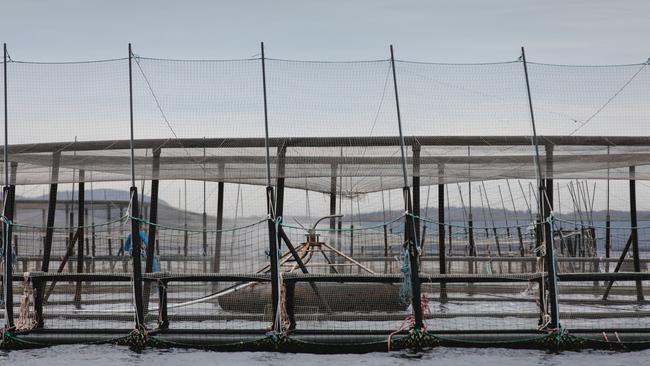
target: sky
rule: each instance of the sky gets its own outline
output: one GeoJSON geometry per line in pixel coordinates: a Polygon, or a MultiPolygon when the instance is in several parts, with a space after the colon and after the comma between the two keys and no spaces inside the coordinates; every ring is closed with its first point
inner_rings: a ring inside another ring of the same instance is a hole
{"type": "Polygon", "coordinates": [[[650,48],[645,47],[650,29],[650,2],[596,0],[550,1],[506,0],[483,1],[361,0],[354,1],[254,0],[224,1],[114,0],[108,1],[70,0],[50,1],[6,1],[0,13],[0,39],[7,43],[13,59],[25,60],[62,61],[113,58],[127,55],[126,44],[132,42],[136,54],[152,57],[177,58],[246,58],[259,53],[259,41],[265,41],[268,57],[293,59],[348,60],[387,59],[389,44],[394,44],[398,59],[443,62],[484,62],[513,60],[519,56],[519,47],[525,46],[530,60],[551,63],[586,64],[641,63],[650,57],[650,48]]]}
{"type": "MultiPolygon", "coordinates": [[[[0,13],[0,42],[6,42],[12,59],[27,61],[77,61],[127,57],[127,44],[132,42],[134,53],[140,56],[185,59],[239,59],[259,56],[259,42],[264,40],[267,57],[285,59],[342,61],[388,59],[390,43],[394,45],[398,59],[413,61],[467,63],[510,61],[518,59],[521,46],[525,46],[528,60],[556,64],[628,64],[645,62],[650,56],[647,37],[650,32],[650,1],[610,1],[596,0],[556,1],[499,0],[489,1],[385,1],[381,0],[331,1],[166,1],[87,1],[78,0],[42,1],[6,1],[0,13]]],[[[287,204],[297,214],[305,213],[304,192],[287,197],[287,204]]],[[[182,206],[179,185],[161,187],[163,197],[182,206]]],[[[326,210],[328,205],[325,197],[312,197],[314,210],[326,210]]],[[[190,193],[189,210],[200,211],[203,203],[190,193]]],[[[616,208],[625,208],[625,186],[621,185],[616,208]]],[[[233,209],[239,200],[231,195],[227,208],[233,209]]],[[[369,209],[377,209],[378,200],[367,204],[369,209]]],[[[247,201],[260,192],[244,194],[247,201]]],[[[488,191],[496,193],[496,186],[488,184],[488,191]]],[[[214,195],[214,186],[207,187],[209,195],[214,195]]],[[[203,192],[197,185],[192,192],[203,192]]]]}

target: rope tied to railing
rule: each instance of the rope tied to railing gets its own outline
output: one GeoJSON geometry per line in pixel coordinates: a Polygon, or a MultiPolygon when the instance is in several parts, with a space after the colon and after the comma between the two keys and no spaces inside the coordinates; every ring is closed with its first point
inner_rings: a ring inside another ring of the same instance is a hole
{"type": "Polygon", "coordinates": [[[31,311],[31,307],[35,304],[33,283],[32,285],[30,272],[24,272],[23,293],[20,299],[19,318],[15,324],[15,329],[20,331],[33,329],[38,324],[38,318],[36,313],[31,311]]]}
{"type": "Polygon", "coordinates": [[[1,221],[6,224],[11,226],[14,225],[13,221],[5,216],[3,215],[1,216],[0,217],[0,221],[1,221]]]}
{"type": "Polygon", "coordinates": [[[411,277],[410,256],[410,252],[408,247],[404,246],[400,255],[400,263],[401,261],[400,271],[402,274],[402,278],[399,295],[400,297],[400,302],[406,305],[411,304],[412,300],[413,293],[412,292],[411,277]]]}

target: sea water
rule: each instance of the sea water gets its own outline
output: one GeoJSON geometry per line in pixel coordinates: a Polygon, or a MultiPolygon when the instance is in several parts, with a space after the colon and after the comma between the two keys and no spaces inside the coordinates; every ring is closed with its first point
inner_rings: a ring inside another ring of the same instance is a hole
{"type": "Polygon", "coordinates": [[[295,366],[328,365],[368,365],[372,366],[393,365],[434,365],[457,366],[464,365],[487,366],[534,365],[553,365],[588,366],[613,365],[638,366],[650,364],[650,351],[626,352],[591,351],[552,353],[535,350],[520,350],[489,348],[483,349],[461,348],[436,348],[415,355],[402,352],[359,354],[320,355],[310,354],[296,354],[257,352],[246,352],[226,353],[181,349],[149,349],[137,352],[121,346],[101,345],[66,345],[33,350],[13,351],[0,351],[0,365],[15,366],[73,366],[166,365],[183,366],[214,365],[243,366],[270,365],[295,366]]]}

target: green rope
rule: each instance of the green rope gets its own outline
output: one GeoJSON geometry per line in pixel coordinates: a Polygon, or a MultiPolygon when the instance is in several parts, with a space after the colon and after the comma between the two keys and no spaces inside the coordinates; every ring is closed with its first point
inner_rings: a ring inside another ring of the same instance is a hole
{"type": "MultiPolygon", "coordinates": [[[[406,214],[404,214],[390,221],[380,223],[372,226],[356,227],[353,229],[349,227],[347,228],[336,229],[326,228],[317,228],[313,231],[320,232],[347,232],[354,231],[367,230],[378,229],[396,222],[400,220],[406,216],[406,214]]],[[[306,228],[293,225],[282,223],[282,227],[299,230],[304,230],[306,228]]]]}
{"type": "Polygon", "coordinates": [[[125,215],[121,217],[114,220],[97,224],[92,224],[81,226],[63,227],[65,226],[40,226],[36,225],[24,224],[13,222],[7,218],[3,216],[0,217],[0,220],[13,226],[19,228],[24,228],[45,230],[49,229],[58,230],[66,230],[84,228],[84,229],[88,228],[105,226],[116,223],[121,222],[125,220],[130,216],[125,215]]]}
{"type": "MultiPolygon", "coordinates": [[[[426,218],[415,215],[411,213],[406,213],[416,219],[420,220],[420,221],[435,225],[442,225],[446,227],[453,227],[469,229],[469,225],[447,223],[443,223],[426,218]]],[[[472,228],[476,230],[495,229],[503,229],[514,228],[512,229],[521,228],[527,228],[532,224],[520,224],[522,225],[500,226],[480,226],[472,225],[472,228]]]]}
{"type": "Polygon", "coordinates": [[[0,349],[13,350],[25,349],[42,348],[48,345],[36,342],[24,340],[17,337],[12,333],[10,329],[6,329],[2,331],[2,336],[0,339],[0,349]]]}
{"type": "MultiPolygon", "coordinates": [[[[553,218],[554,221],[561,222],[575,227],[579,227],[584,228],[584,227],[601,229],[607,229],[607,226],[597,225],[586,225],[583,223],[581,223],[564,219],[558,218],[553,218]]],[[[622,227],[616,227],[610,226],[609,229],[619,230],[634,229],[641,230],[646,229],[650,229],[650,226],[638,226],[634,227],[630,226],[622,227]]]]}
{"type": "Polygon", "coordinates": [[[213,229],[205,229],[207,230],[199,229],[192,229],[176,227],[164,225],[158,223],[154,223],[148,220],[138,217],[128,215],[128,218],[135,221],[152,226],[163,229],[181,231],[186,232],[204,233],[208,233],[231,232],[248,228],[249,228],[264,222],[268,219],[261,219],[253,223],[249,224],[239,227],[232,228],[219,230],[213,229]]]}

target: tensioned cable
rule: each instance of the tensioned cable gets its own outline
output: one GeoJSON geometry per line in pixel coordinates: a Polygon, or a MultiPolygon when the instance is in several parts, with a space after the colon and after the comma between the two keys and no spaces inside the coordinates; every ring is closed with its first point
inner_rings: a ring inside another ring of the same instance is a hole
{"type": "Polygon", "coordinates": [[[626,87],[630,85],[635,78],[650,64],[650,59],[645,63],[631,76],[631,78],[624,83],[606,102],[602,105],[588,118],[584,121],[576,128],[569,134],[569,137],[573,135],[589,123],[609,105],[614,99],[620,95],[626,87]]]}
{"type": "Polygon", "coordinates": [[[11,60],[11,62],[22,64],[50,65],[66,65],[83,64],[104,63],[120,61],[127,61],[129,57],[125,57],[121,58],[103,59],[94,60],[72,61],[31,61],[15,60],[11,60]]]}
{"type": "MultiPolygon", "coordinates": [[[[167,126],[176,140],[180,142],[180,139],[175,131],[172,126],[171,123],[167,117],[157,96],[153,89],[152,85],[144,71],[140,63],[140,57],[134,57],[134,59],[151,95],[154,100],[155,104],[167,126]]],[[[199,163],[198,159],[193,159],[191,154],[187,147],[185,147],[181,142],[181,145],[187,156],[191,158],[196,164],[202,166],[205,175],[207,169],[205,167],[204,162],[199,163]]],[[[226,141],[223,139],[222,144],[226,141]]],[[[210,156],[214,156],[213,154],[209,154],[210,156]]]]}
{"type": "Polygon", "coordinates": [[[161,105],[157,96],[154,91],[152,86],[147,76],[144,72],[141,66],[139,61],[139,57],[134,57],[134,59],[142,76],[143,76],[145,82],[156,104],[156,106],[164,120],[167,126],[173,135],[175,139],[179,139],[178,135],[177,135],[167,117],[161,105]]]}
{"type": "MultiPolygon", "coordinates": [[[[391,71],[390,64],[388,64],[388,69],[387,69],[382,92],[378,106],[371,127],[368,137],[372,136],[381,112],[385,98],[387,87],[390,79],[391,71]]],[[[351,191],[353,191],[359,187],[364,181],[368,177],[362,177],[351,187],[351,191]]],[[[360,157],[364,157],[367,151],[368,146],[364,146],[364,148],[360,157]]],[[[358,166],[356,172],[357,174],[362,167],[358,166]]]]}

